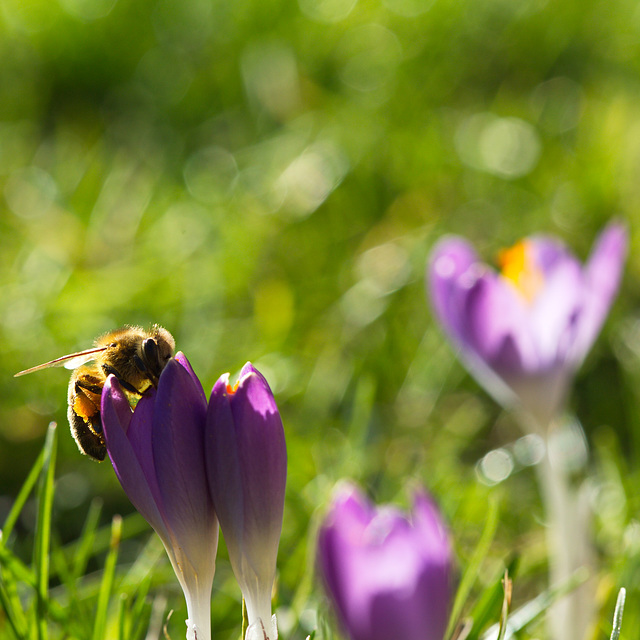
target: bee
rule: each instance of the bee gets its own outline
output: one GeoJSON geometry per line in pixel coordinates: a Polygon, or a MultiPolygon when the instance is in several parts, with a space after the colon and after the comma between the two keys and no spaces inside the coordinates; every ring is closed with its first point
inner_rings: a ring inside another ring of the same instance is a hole
{"type": "Polygon", "coordinates": [[[51,367],[62,366],[74,370],[71,376],[68,389],[68,418],[72,435],[82,453],[97,461],[103,461],[106,455],[106,449],[100,412],[102,391],[108,375],[113,374],[132,402],[138,399],[150,388],[157,386],[161,372],[174,353],[175,343],[173,336],[165,329],[154,324],[148,332],[137,326],[127,326],[105,334],[96,339],[93,348],[67,355],[17,373],[16,377],[51,367]]]}

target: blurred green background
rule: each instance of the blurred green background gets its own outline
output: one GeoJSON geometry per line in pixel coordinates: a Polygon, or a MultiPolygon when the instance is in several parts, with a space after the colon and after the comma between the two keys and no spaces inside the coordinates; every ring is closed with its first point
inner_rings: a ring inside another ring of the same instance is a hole
{"type": "MultiPolygon", "coordinates": [[[[615,215],[629,221],[633,242],[622,290],[602,334],[579,375],[571,402],[590,440],[595,535],[603,567],[598,598],[609,620],[616,586],[627,586],[630,599],[640,596],[640,532],[637,459],[640,455],[640,324],[636,222],[640,212],[640,9],[637,2],[592,0],[236,0],[0,0],[0,519],[4,517],[41,446],[48,422],[55,419],[66,432],[66,372],[57,369],[14,380],[13,372],[89,346],[97,335],[124,324],[162,324],[172,332],[208,390],[219,375],[252,360],[271,382],[284,418],[289,450],[289,478],[277,597],[283,637],[304,637],[315,626],[314,608],[325,606],[312,578],[314,526],[335,481],[346,475],[362,483],[376,500],[406,502],[404,486],[416,478],[435,494],[451,526],[461,569],[477,544],[491,498],[500,504],[500,527],[480,575],[489,582],[512,555],[523,554],[514,597],[519,604],[542,589],[547,575],[541,510],[533,469],[516,462],[512,475],[497,484],[478,477],[477,462],[495,447],[512,451],[522,432],[464,371],[433,320],[424,293],[424,268],[430,248],[444,232],[467,235],[488,260],[526,234],[544,230],[563,237],[584,260],[598,231],[615,215]]],[[[55,514],[56,535],[62,545],[78,536],[93,496],[102,496],[105,525],[113,513],[132,512],[108,462],[99,465],[79,456],[72,438],[61,432],[55,514]]],[[[239,596],[222,549],[214,596],[214,632],[219,639],[237,635],[239,596]]],[[[183,634],[182,596],[169,572],[166,581],[173,638],[183,634]]],[[[33,523],[27,511],[19,523],[26,550],[33,523]]],[[[132,536],[120,562],[132,561],[141,543],[132,536]]],[[[625,624],[640,626],[640,614],[629,605],[625,624]]]]}

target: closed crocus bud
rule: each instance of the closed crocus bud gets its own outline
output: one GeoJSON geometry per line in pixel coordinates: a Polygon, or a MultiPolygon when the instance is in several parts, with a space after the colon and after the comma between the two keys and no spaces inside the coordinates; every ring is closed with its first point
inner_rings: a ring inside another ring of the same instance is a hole
{"type": "Polygon", "coordinates": [[[574,375],[597,337],[618,289],[627,250],[627,232],[623,225],[613,222],[600,235],[586,264],[582,265],[559,240],[543,236],[534,236],[523,240],[498,256],[502,271],[497,272],[482,263],[467,241],[456,236],[442,239],[433,251],[428,268],[428,286],[436,315],[450,339],[459,348],[462,360],[482,385],[505,406],[518,405],[535,420],[537,427],[543,429],[563,410],[566,397],[574,375]]]}
{"type": "Polygon", "coordinates": [[[205,468],[204,441],[207,405],[203,389],[183,354],[179,353],[164,368],[157,387],[146,392],[132,412],[127,396],[114,376],[108,376],[102,395],[102,419],[107,450],[120,483],[133,504],[160,536],[184,593],[188,611],[187,640],[207,640],[211,639],[210,616],[210,602],[218,538],[218,523],[208,488],[205,468]]]}
{"type": "Polygon", "coordinates": [[[447,533],[438,511],[430,498],[423,491],[415,492],[411,517],[391,506],[375,507],[353,485],[345,483],[336,490],[330,509],[320,529],[318,544],[318,568],[340,623],[352,640],[442,640],[446,631],[451,597],[451,549],[447,533]]]}
{"type": "Polygon", "coordinates": [[[275,622],[271,615],[271,596],[276,570],[277,553],[282,525],[287,467],[287,455],[283,425],[272,393],[265,379],[249,362],[242,370],[236,387],[230,387],[228,374],[221,377],[213,387],[207,417],[206,452],[209,485],[233,570],[246,602],[248,620],[247,639],[274,640],[278,637],[275,622]]]}

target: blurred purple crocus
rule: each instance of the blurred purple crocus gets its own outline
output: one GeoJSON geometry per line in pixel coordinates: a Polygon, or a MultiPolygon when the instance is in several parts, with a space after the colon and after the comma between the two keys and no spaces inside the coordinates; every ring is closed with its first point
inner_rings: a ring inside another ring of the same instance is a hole
{"type": "Polygon", "coordinates": [[[434,248],[428,267],[428,285],[436,315],[453,343],[460,349],[462,359],[481,384],[505,406],[519,405],[543,429],[561,412],[573,377],[599,333],[619,286],[627,249],[627,230],[621,223],[612,223],[601,233],[586,264],[582,265],[558,239],[544,236],[533,236],[500,253],[501,272],[497,273],[481,262],[471,245],[460,237],[443,238],[434,248]]]}
{"type": "Polygon", "coordinates": [[[340,622],[352,640],[443,640],[447,625],[451,595],[452,554],[447,531],[433,502],[423,491],[415,492],[411,518],[392,506],[374,507],[354,485],[344,483],[336,490],[331,507],[320,529],[318,544],[318,562],[319,570],[340,622]]]}
{"type": "Polygon", "coordinates": [[[118,479],[133,504],[160,536],[184,593],[187,605],[187,640],[211,640],[210,605],[218,538],[218,523],[206,478],[204,443],[207,408],[206,397],[200,383],[183,354],[179,353],[164,367],[156,390],[152,389],[143,396],[132,412],[127,396],[114,376],[109,376],[103,391],[101,411],[107,449],[118,479]]]}
{"type": "Polygon", "coordinates": [[[266,379],[248,362],[242,370],[236,387],[229,386],[229,374],[222,375],[213,387],[207,417],[206,451],[209,485],[229,554],[232,567],[246,602],[248,619],[247,640],[276,640],[277,628],[271,614],[271,594],[275,577],[277,553],[282,525],[287,468],[287,454],[283,425],[272,393],[266,379]]]}

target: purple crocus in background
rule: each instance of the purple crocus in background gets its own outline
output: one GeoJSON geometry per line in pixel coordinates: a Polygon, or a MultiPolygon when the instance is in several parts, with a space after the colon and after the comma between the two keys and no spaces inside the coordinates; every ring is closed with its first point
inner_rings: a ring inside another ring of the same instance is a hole
{"type": "Polygon", "coordinates": [[[272,393],[266,380],[249,362],[242,370],[236,387],[229,386],[229,374],[222,375],[213,387],[207,417],[206,449],[207,469],[211,493],[228,550],[231,564],[246,602],[248,619],[247,640],[276,640],[277,628],[271,614],[271,594],[275,577],[277,553],[282,525],[287,468],[287,454],[283,425],[272,393]]]}
{"type": "MultiPolygon", "coordinates": [[[[502,271],[498,273],[482,263],[468,241],[458,237],[443,238],[434,249],[428,267],[428,285],[436,315],[451,340],[460,350],[461,359],[482,385],[503,405],[519,409],[525,427],[538,433],[545,445],[545,454],[536,468],[545,508],[550,561],[550,583],[557,585],[566,584],[578,569],[593,566],[595,556],[590,535],[590,512],[583,488],[575,476],[575,464],[571,459],[572,451],[584,451],[586,460],[586,440],[578,423],[564,424],[561,417],[573,377],[597,337],[619,287],[628,244],[626,226],[613,222],[599,235],[588,261],[583,266],[559,240],[544,236],[534,236],[523,240],[498,256],[502,271]]],[[[550,636],[556,640],[583,640],[594,612],[595,585],[587,582],[553,605],[548,614],[550,636]]]]}
{"type": "Polygon", "coordinates": [[[187,605],[187,640],[207,640],[211,639],[210,604],[218,537],[218,524],[206,477],[204,447],[207,401],[201,385],[183,354],[179,353],[169,361],[160,376],[157,390],[151,389],[141,398],[133,412],[128,399],[114,375],[109,377],[103,390],[101,411],[107,449],[118,479],[133,504],[160,536],[184,593],[187,605]]]}
{"type": "Polygon", "coordinates": [[[320,529],[318,543],[318,568],[340,622],[352,640],[442,640],[446,630],[450,606],[452,557],[447,531],[433,501],[422,490],[415,493],[411,518],[392,506],[374,507],[355,486],[345,483],[337,488],[329,511],[320,529]]]}
{"type": "Polygon", "coordinates": [[[482,385],[507,407],[517,404],[534,419],[538,429],[543,429],[561,412],[573,377],[599,333],[619,286],[627,248],[627,231],[621,223],[611,223],[599,237],[584,267],[559,240],[544,236],[532,236],[500,254],[501,272],[496,272],[482,263],[469,243],[460,237],[445,237],[434,248],[428,267],[428,286],[436,315],[450,339],[460,350],[461,358],[482,385]]]}

